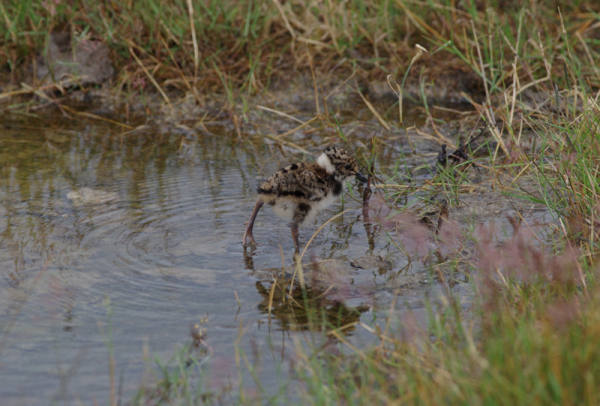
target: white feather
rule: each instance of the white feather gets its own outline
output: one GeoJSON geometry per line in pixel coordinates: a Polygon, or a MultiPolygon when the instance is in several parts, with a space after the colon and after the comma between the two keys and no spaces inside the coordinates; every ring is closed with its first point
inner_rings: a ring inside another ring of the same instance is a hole
{"type": "Polygon", "coordinates": [[[331,175],[335,172],[335,169],[327,155],[323,153],[318,157],[317,162],[317,164],[324,169],[327,173],[331,175]]]}
{"type": "MultiPolygon", "coordinates": [[[[338,196],[336,196],[331,192],[327,193],[323,199],[317,202],[313,202],[309,211],[304,219],[300,224],[301,225],[310,224],[318,214],[338,200],[338,196]]],[[[275,214],[280,218],[284,220],[291,221],[293,220],[294,212],[297,206],[298,202],[292,201],[285,199],[277,199],[273,207],[275,214]]]]}
{"type": "Polygon", "coordinates": [[[294,211],[296,204],[293,202],[286,201],[285,199],[278,199],[273,207],[273,209],[277,216],[284,220],[290,221],[293,217],[294,211]]]}
{"type": "MultiPolygon", "coordinates": [[[[314,209],[315,215],[320,212],[322,211],[331,205],[337,200],[337,196],[330,192],[320,201],[319,201],[314,209]]],[[[311,214],[313,213],[308,213],[311,214]]]]}

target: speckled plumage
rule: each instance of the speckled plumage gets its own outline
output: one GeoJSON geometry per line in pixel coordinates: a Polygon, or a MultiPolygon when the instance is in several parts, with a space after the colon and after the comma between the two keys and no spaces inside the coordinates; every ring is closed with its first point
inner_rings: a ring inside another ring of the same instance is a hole
{"type": "Polygon", "coordinates": [[[255,242],[252,235],[253,224],[257,213],[264,203],[272,206],[275,212],[280,218],[291,221],[292,235],[295,245],[298,250],[298,227],[313,220],[317,213],[334,202],[337,197],[343,192],[345,183],[352,180],[356,177],[365,182],[364,178],[358,171],[358,166],[355,158],[342,148],[333,146],[327,148],[315,163],[306,164],[302,163],[290,165],[278,171],[274,174],[258,188],[259,197],[243,238],[243,244],[245,245],[248,237],[251,242],[255,242]]]}

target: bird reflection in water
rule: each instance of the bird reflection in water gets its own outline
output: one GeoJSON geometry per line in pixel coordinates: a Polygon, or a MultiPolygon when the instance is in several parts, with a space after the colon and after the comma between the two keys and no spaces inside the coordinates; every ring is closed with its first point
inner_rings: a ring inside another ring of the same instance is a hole
{"type": "Polygon", "coordinates": [[[354,323],[359,321],[361,314],[370,309],[368,306],[363,305],[352,308],[347,306],[339,300],[328,298],[329,289],[306,285],[304,291],[299,283],[295,282],[290,291],[290,279],[277,278],[271,283],[256,282],[256,289],[262,297],[262,301],[258,305],[259,310],[270,315],[280,322],[280,329],[294,331],[311,329],[318,330],[325,328],[329,329],[343,328],[342,333],[347,334],[355,329],[354,323]]]}

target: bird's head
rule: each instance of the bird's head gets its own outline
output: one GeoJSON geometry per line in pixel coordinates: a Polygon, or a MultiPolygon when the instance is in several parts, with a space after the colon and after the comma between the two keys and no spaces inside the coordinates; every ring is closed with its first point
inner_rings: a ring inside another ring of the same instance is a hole
{"type": "Polygon", "coordinates": [[[334,146],[328,146],[325,150],[319,157],[317,160],[317,164],[323,168],[329,174],[335,177],[339,181],[343,183],[354,180],[355,178],[362,182],[367,182],[367,180],[359,171],[357,162],[355,157],[342,148],[334,146]]]}

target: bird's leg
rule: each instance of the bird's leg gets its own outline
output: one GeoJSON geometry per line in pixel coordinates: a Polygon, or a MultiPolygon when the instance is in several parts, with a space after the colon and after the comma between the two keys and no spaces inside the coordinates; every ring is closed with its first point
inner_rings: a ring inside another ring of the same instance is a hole
{"type": "Polygon", "coordinates": [[[291,231],[292,237],[294,241],[295,247],[295,252],[298,253],[299,251],[299,244],[298,239],[299,233],[298,224],[296,223],[292,223],[291,227],[291,231]]]}
{"type": "Polygon", "coordinates": [[[264,203],[261,198],[259,198],[256,203],[252,214],[250,220],[246,223],[246,227],[243,238],[243,244],[245,247],[247,240],[248,238],[252,243],[257,244],[253,237],[253,228],[254,222],[258,212],[264,203]]]}

